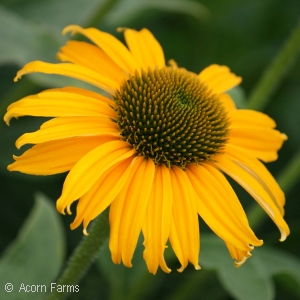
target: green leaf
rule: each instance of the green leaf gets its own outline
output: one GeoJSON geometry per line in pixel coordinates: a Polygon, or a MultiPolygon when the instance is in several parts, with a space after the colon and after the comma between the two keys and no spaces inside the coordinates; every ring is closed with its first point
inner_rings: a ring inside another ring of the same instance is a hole
{"type": "Polygon", "coordinates": [[[196,18],[198,21],[202,21],[207,20],[210,15],[209,11],[203,4],[192,1],[172,0],[167,0],[163,1],[157,0],[153,1],[153,0],[148,2],[148,7],[151,8],[157,9],[168,12],[181,13],[188,15],[188,16],[196,18]]]}
{"type": "Polygon", "coordinates": [[[5,251],[0,260],[0,276],[1,280],[0,299],[13,300],[33,300],[42,299],[45,295],[45,291],[49,292],[49,285],[56,277],[61,268],[64,259],[65,249],[63,232],[63,228],[57,213],[52,204],[46,197],[41,194],[36,194],[36,202],[33,209],[19,233],[16,239],[5,251]],[[13,291],[9,292],[5,292],[4,285],[10,282],[13,286],[13,291]],[[36,292],[25,292],[27,285],[31,286],[32,291],[36,289],[36,292]],[[37,285],[46,285],[40,287],[37,285]]]}
{"type": "Polygon", "coordinates": [[[6,63],[10,62],[15,64],[22,65],[33,60],[42,60],[50,62],[56,62],[55,55],[60,46],[61,46],[66,39],[61,34],[61,32],[52,30],[43,25],[34,23],[20,17],[11,11],[0,6],[0,40],[2,41],[0,49],[0,63],[6,63]]]}
{"type": "Polygon", "coordinates": [[[291,289],[300,295],[300,260],[292,255],[288,253],[276,249],[270,248],[264,246],[264,247],[258,249],[257,254],[265,266],[265,268],[270,275],[270,276],[275,275],[283,274],[287,275],[293,279],[293,285],[286,285],[286,288],[291,289]]]}
{"type": "Polygon", "coordinates": [[[200,265],[205,268],[214,269],[216,270],[221,283],[231,296],[239,300],[270,300],[274,298],[274,286],[269,274],[265,269],[265,267],[260,258],[254,250],[253,255],[244,265],[239,268],[235,268],[232,260],[224,243],[218,237],[211,235],[201,235],[201,244],[200,265]]]}
{"type": "Polygon", "coordinates": [[[150,10],[157,10],[166,12],[171,13],[179,13],[188,15],[189,17],[193,17],[200,21],[205,21],[209,18],[210,14],[209,10],[202,4],[193,1],[173,0],[166,0],[162,1],[158,0],[124,0],[119,2],[119,4],[111,12],[107,14],[104,20],[106,24],[112,27],[117,27],[124,23],[129,22],[136,17],[144,14],[150,10]]]}
{"type": "MultiPolygon", "coordinates": [[[[58,62],[56,58],[56,53],[69,37],[62,36],[61,32],[62,28],[58,29],[51,29],[51,27],[25,19],[0,5],[0,40],[2,41],[0,49],[0,65],[9,63],[21,66],[31,61],[39,60],[52,63],[58,62]]],[[[85,88],[90,87],[90,85],[75,79],[57,75],[32,74],[29,75],[33,82],[43,85],[53,87],[71,86],[74,85],[85,88]]]]}
{"type": "Polygon", "coordinates": [[[66,26],[71,24],[75,24],[85,26],[94,15],[108,0],[63,0],[65,1],[57,0],[46,1],[36,0],[22,0],[22,3],[17,3],[9,6],[10,9],[22,17],[35,23],[42,24],[48,27],[60,32],[66,26]]]}

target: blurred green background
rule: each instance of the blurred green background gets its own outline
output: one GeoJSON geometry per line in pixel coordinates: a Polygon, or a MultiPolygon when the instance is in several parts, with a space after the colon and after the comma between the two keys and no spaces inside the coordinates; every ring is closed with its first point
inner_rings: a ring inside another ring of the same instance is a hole
{"type": "MultiPolygon", "coordinates": [[[[116,32],[116,27],[128,27],[138,29],[145,27],[151,30],[162,46],[167,60],[174,59],[179,65],[197,73],[210,64],[215,63],[229,66],[233,72],[243,77],[242,87],[231,91],[239,107],[246,107],[248,98],[266,68],[277,55],[300,18],[300,0],[193,0],[62,0],[0,0],[0,105],[1,117],[5,114],[7,105],[21,98],[47,88],[68,85],[84,86],[81,82],[62,77],[37,74],[26,76],[14,84],[13,79],[18,69],[31,60],[56,61],[55,54],[69,37],[62,37],[61,32],[66,25],[77,24],[85,27],[93,26],[109,32],[123,40],[122,34],[116,32]]],[[[148,274],[142,256],[142,245],[137,248],[132,269],[113,265],[107,247],[102,252],[100,257],[79,284],[80,292],[70,295],[69,299],[111,299],[148,299],[189,300],[198,299],[221,300],[238,299],[245,300],[300,299],[300,205],[299,200],[300,187],[299,178],[291,183],[287,191],[286,218],[292,233],[284,243],[279,243],[279,231],[267,216],[254,223],[257,236],[265,241],[264,246],[253,251],[253,256],[239,269],[235,269],[224,244],[213,236],[205,224],[201,223],[201,246],[200,263],[202,270],[197,272],[190,266],[181,274],[175,270],[180,266],[172,254],[167,254],[172,272],[168,275],[159,270],[155,276],[148,274]]],[[[65,174],[47,177],[37,177],[7,171],[7,165],[12,162],[12,154],[23,153],[15,148],[14,142],[22,133],[36,130],[43,120],[25,117],[18,120],[12,120],[10,128],[0,121],[0,299],[43,299],[45,293],[40,292],[32,293],[18,292],[19,284],[51,284],[65,266],[65,262],[82,238],[81,228],[71,232],[69,225],[75,216],[62,216],[55,212],[55,201],[60,195],[65,174]],[[16,287],[12,293],[5,293],[4,286],[9,281],[16,287]]],[[[280,177],[288,164],[300,149],[300,60],[298,56],[284,78],[277,87],[264,111],[276,120],[279,130],[287,134],[289,138],[279,153],[279,160],[266,165],[275,177],[280,177]]],[[[237,185],[232,183],[246,211],[253,212],[253,199],[237,185]]]]}

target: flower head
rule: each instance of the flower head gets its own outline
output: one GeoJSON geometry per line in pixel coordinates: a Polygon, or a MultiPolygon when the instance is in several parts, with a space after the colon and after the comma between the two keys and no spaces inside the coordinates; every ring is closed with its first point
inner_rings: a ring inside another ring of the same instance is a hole
{"type": "Polygon", "coordinates": [[[245,262],[254,246],[262,245],[249,226],[246,215],[236,195],[223,173],[227,174],[240,184],[257,201],[279,228],[283,241],[289,233],[289,229],[283,218],[285,197],[279,186],[260,160],[267,162],[275,160],[286,136],[275,129],[275,122],[263,113],[247,110],[238,110],[226,92],[241,82],[241,78],[235,75],[226,66],[210,65],[197,75],[172,63],[167,67],[161,46],[147,28],[140,31],[123,29],[128,48],[111,35],[93,28],[84,29],[71,24],[63,32],[81,33],[93,42],[70,41],[59,50],[58,57],[64,63],[52,64],[36,61],[27,64],[17,74],[15,81],[25,74],[35,72],[64,75],[88,82],[105,91],[109,96],[75,87],[68,87],[46,90],[38,94],[28,96],[10,105],[4,119],[8,125],[11,118],[27,115],[53,118],[42,125],[38,131],[23,134],[15,143],[18,148],[25,144],[35,144],[16,159],[7,169],[37,175],[48,175],[69,171],[64,184],[62,194],[57,203],[58,212],[71,213],[71,204],[78,199],[76,217],[70,228],[77,228],[82,222],[85,234],[89,223],[109,206],[110,234],[109,245],[114,263],[122,262],[129,267],[141,230],[144,237],[144,258],[150,272],[156,273],[159,265],[164,272],[171,272],[164,259],[164,252],[169,241],[181,265],[180,272],[191,262],[199,270],[198,259],[200,244],[198,214],[206,223],[226,244],[237,266],[245,262]]]}

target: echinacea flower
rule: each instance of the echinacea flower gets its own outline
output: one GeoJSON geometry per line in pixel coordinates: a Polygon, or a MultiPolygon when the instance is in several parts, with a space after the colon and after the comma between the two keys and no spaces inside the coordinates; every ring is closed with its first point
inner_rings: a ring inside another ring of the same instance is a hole
{"type": "Polygon", "coordinates": [[[25,144],[35,144],[16,159],[7,169],[37,175],[49,175],[69,171],[64,183],[62,194],[57,203],[58,212],[71,213],[70,205],[78,199],[76,217],[70,228],[77,228],[82,222],[85,234],[89,223],[109,206],[110,236],[109,245],[113,261],[131,267],[131,261],[141,230],[144,237],[144,258],[150,272],[155,274],[159,265],[164,272],[171,272],[164,259],[164,251],[169,241],[180,263],[180,272],[191,262],[199,270],[198,259],[200,244],[198,216],[225,242],[236,266],[241,265],[249,256],[254,247],[264,243],[256,237],[250,227],[244,210],[223,172],[233,178],[257,201],[278,227],[283,241],[289,233],[289,228],[283,218],[285,197],[276,181],[260,161],[268,162],[275,160],[286,136],[275,129],[275,122],[265,114],[245,109],[238,110],[226,92],[241,82],[241,78],[231,73],[228,67],[216,65],[209,66],[197,74],[178,67],[174,62],[166,65],[163,51],[159,43],[147,29],[140,30],[122,29],[128,48],[113,36],[93,28],[84,29],[74,24],[65,28],[64,32],[80,33],[93,42],[71,41],[61,48],[58,57],[64,63],[54,64],[37,61],[28,63],[17,74],[15,81],[25,74],[36,72],[69,76],[92,84],[106,92],[109,96],[75,87],[49,89],[35,95],[28,96],[10,105],[4,119],[8,125],[11,118],[28,115],[32,116],[53,117],[34,132],[24,134],[15,142],[18,148],[25,144]]]}

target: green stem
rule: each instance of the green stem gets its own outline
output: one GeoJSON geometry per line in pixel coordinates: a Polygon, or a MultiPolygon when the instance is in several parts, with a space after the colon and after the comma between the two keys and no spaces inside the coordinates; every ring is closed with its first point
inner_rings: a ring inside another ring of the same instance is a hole
{"type": "MultiPolygon", "coordinates": [[[[109,234],[109,228],[108,215],[107,211],[101,214],[94,222],[89,232],[89,236],[83,238],[81,242],[75,250],[70,259],[65,270],[57,282],[56,288],[58,285],[71,285],[75,286],[83,275],[84,275],[91,264],[96,258],[101,248],[107,239],[109,234]]],[[[45,299],[48,300],[62,300],[66,298],[69,292],[60,292],[56,289],[45,299]]]]}
{"type": "Polygon", "coordinates": [[[87,27],[97,27],[102,19],[115,5],[119,0],[109,0],[100,6],[100,7],[90,19],[86,25],[84,26],[87,27]]]}
{"type": "Polygon", "coordinates": [[[267,105],[271,95],[276,89],[282,79],[292,66],[294,61],[296,58],[300,48],[300,20],[296,27],[290,36],[287,40],[284,46],[274,60],[266,70],[251,94],[248,101],[248,108],[256,110],[263,110],[267,105]]]}
{"type": "MultiPolygon", "coordinates": [[[[284,192],[287,193],[291,190],[292,187],[296,184],[300,177],[300,149],[292,158],[289,162],[281,172],[277,178],[278,183],[281,187],[284,192]]],[[[255,229],[259,227],[262,223],[266,216],[265,212],[263,210],[260,206],[255,203],[250,209],[247,214],[248,216],[249,222],[252,228],[255,229]]]]}

